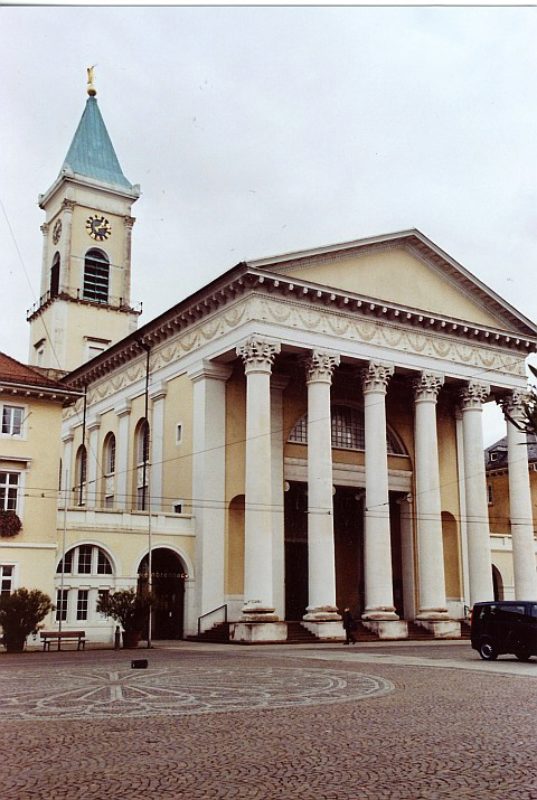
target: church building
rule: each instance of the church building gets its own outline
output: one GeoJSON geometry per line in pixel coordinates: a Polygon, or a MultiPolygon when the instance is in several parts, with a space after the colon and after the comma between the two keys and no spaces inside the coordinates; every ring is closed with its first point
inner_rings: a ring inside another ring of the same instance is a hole
{"type": "MultiPolygon", "coordinates": [[[[56,620],[86,630],[89,639],[111,640],[114,625],[95,611],[100,593],[150,584],[156,600],[152,623],[154,639],[183,638],[228,621],[230,639],[241,642],[286,641],[292,622],[322,640],[342,638],[341,613],[346,606],[379,638],[406,638],[415,624],[436,637],[457,637],[472,603],[493,598],[493,563],[482,424],[484,402],[495,400],[515,420],[526,392],[525,360],[537,347],[537,327],[416,228],[240,263],[137,330],[139,309],[130,302],[132,207],[140,191],[125,178],[107,133],[91,81],[86,108],[57,180],[39,200],[45,213],[41,300],[31,314],[30,364],[66,371],[61,386],[82,396],[64,409],[56,561],[56,620]]],[[[514,597],[537,598],[537,577],[531,495],[524,435],[507,420],[514,597]]]]}

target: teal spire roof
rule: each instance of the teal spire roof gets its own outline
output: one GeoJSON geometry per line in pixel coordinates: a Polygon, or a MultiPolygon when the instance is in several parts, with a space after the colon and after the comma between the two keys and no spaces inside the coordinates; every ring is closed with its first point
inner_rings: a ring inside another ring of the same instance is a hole
{"type": "Polygon", "coordinates": [[[91,96],[87,98],[86,106],[63,164],[60,173],[64,170],[69,170],[80,175],[108,183],[125,189],[132,190],[132,186],[123,173],[102,117],[95,97],[91,96]]]}

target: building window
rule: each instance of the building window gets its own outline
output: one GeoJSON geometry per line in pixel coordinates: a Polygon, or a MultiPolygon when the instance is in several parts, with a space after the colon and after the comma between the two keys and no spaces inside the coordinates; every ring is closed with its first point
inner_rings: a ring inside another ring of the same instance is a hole
{"type": "Polygon", "coordinates": [[[178,445],[182,443],[183,431],[183,427],[181,423],[177,423],[176,428],[176,444],[178,445]]]}
{"type": "MultiPolygon", "coordinates": [[[[110,595],[110,590],[106,589],[100,589],[99,588],[97,598],[98,596],[97,604],[97,608],[102,598],[103,600],[110,595]]],[[[101,612],[99,615],[101,619],[108,619],[107,615],[101,612]]]]}
{"type": "Polygon", "coordinates": [[[498,460],[498,453],[495,451],[490,451],[489,454],[489,460],[490,462],[494,462],[498,460]]]}
{"type": "Polygon", "coordinates": [[[58,589],[56,593],[56,621],[67,621],[67,609],[68,589],[58,589]]]}
{"type": "MultiPolygon", "coordinates": [[[[74,625],[77,621],[94,620],[104,621],[105,616],[97,614],[96,610],[98,597],[113,588],[114,583],[112,562],[104,550],[96,545],[88,544],[80,544],[72,548],[65,553],[65,575],[69,575],[68,582],[69,590],[74,592],[71,608],[67,609],[67,589],[64,589],[65,596],[62,613],[62,620],[74,625]]],[[[63,563],[61,559],[58,564],[56,575],[56,587],[60,585],[63,563]]],[[[60,607],[60,589],[57,589],[57,606],[60,607]]],[[[55,619],[60,620],[57,611],[55,619]]]]}
{"type": "Polygon", "coordinates": [[[0,510],[6,510],[17,511],[18,505],[18,494],[20,473],[14,472],[0,471],[0,510]]]}
{"type": "MultiPolygon", "coordinates": [[[[346,406],[334,406],[331,410],[331,429],[332,447],[336,449],[359,451],[365,451],[365,437],[363,411],[346,406]]],[[[298,420],[291,432],[288,442],[307,445],[307,427],[308,419],[306,414],[298,420]]],[[[387,453],[391,455],[406,455],[405,450],[392,431],[388,430],[386,438],[387,453]]]]}
{"type": "Polygon", "coordinates": [[[92,570],[91,568],[92,564],[92,555],[93,547],[90,545],[81,545],[78,549],[78,574],[90,574],[92,570]]]}
{"type": "Polygon", "coordinates": [[[178,514],[182,514],[183,512],[183,502],[181,501],[177,501],[177,502],[173,504],[173,513],[178,514]]]}
{"type": "Polygon", "coordinates": [[[75,501],[77,505],[82,506],[85,502],[86,477],[87,465],[87,454],[85,445],[81,445],[78,449],[76,457],[75,468],[75,501]]]}
{"type": "Polygon", "coordinates": [[[86,253],[84,265],[84,273],[83,298],[90,301],[108,303],[110,263],[108,258],[105,253],[97,249],[91,249],[86,253]]]}
{"type": "Polygon", "coordinates": [[[50,276],[50,299],[57,297],[59,293],[60,263],[60,256],[58,252],[56,252],[53,259],[50,276]]]}
{"type": "Polygon", "coordinates": [[[77,621],[87,620],[88,616],[88,598],[89,592],[85,589],[79,589],[77,596],[77,610],[76,617],[77,621]]]}
{"type": "Polygon", "coordinates": [[[491,484],[488,484],[487,487],[488,500],[488,504],[491,505],[494,503],[493,492],[493,488],[491,484]]]}
{"type": "Polygon", "coordinates": [[[114,434],[110,433],[105,439],[103,451],[104,473],[104,507],[113,509],[115,500],[115,469],[116,447],[116,440],[114,434]]]}
{"type": "Polygon", "coordinates": [[[34,346],[35,354],[35,363],[39,366],[43,364],[45,354],[45,350],[46,340],[41,338],[34,346]]]}
{"type": "Polygon", "coordinates": [[[14,571],[14,565],[0,565],[0,595],[9,595],[13,589],[14,571]]]}
{"type": "Polygon", "coordinates": [[[149,468],[148,464],[149,454],[149,423],[143,418],[137,426],[135,448],[136,446],[136,478],[137,482],[136,489],[136,510],[146,510],[148,497],[148,482],[149,468]]]}
{"type": "Polygon", "coordinates": [[[2,413],[1,432],[6,435],[13,436],[21,436],[23,427],[24,417],[24,407],[4,404],[2,407],[2,413]]]}

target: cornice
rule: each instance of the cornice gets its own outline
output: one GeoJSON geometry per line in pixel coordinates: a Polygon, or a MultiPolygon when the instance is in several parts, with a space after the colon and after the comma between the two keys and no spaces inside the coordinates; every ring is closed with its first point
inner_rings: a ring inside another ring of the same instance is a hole
{"type": "MultiPolygon", "coordinates": [[[[185,349],[190,352],[198,337],[205,342],[244,321],[256,318],[244,313],[245,303],[260,303],[266,306],[259,311],[263,320],[265,312],[271,320],[284,322],[291,313],[299,316],[294,325],[309,327],[308,318],[311,313],[327,315],[340,320],[331,327],[336,336],[350,325],[362,331],[367,341],[372,338],[371,328],[386,327],[385,344],[398,348],[397,341],[404,335],[411,339],[421,336],[437,339],[439,356],[449,350],[449,345],[441,346],[441,341],[467,348],[481,347],[492,353],[516,354],[516,364],[537,349],[537,337],[528,337],[446,316],[426,313],[421,310],[379,300],[272,273],[255,271],[240,265],[220,280],[174,307],[92,360],[89,365],[83,365],[63,379],[67,386],[79,388],[94,382],[138,360],[148,346],[155,352],[163,350],[163,344],[191,339],[185,349]]],[[[491,369],[495,358],[483,358],[482,366],[491,369]]],[[[170,361],[173,356],[163,356],[164,361],[170,361]]],[[[511,354],[504,366],[514,359],[511,354]]]]}

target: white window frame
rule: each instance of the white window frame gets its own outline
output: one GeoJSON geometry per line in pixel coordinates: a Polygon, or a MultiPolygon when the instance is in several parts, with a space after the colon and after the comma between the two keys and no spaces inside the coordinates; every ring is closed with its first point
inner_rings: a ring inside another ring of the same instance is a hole
{"type": "MultiPolygon", "coordinates": [[[[17,479],[16,490],[17,490],[15,508],[13,509],[8,509],[7,504],[10,485],[9,477],[5,484],[6,492],[3,503],[0,506],[1,510],[12,510],[20,517],[22,513],[21,505],[21,500],[23,484],[23,472],[20,470],[12,469],[1,466],[0,469],[0,474],[4,473],[7,475],[16,475],[17,479]]],[[[1,477],[0,482],[2,482],[1,477]]]]}
{"type": "Polygon", "coordinates": [[[27,437],[27,427],[26,422],[28,415],[28,406],[23,404],[7,402],[3,401],[0,405],[0,434],[2,438],[6,439],[25,440],[27,437]],[[2,430],[5,407],[6,408],[16,409],[21,411],[21,416],[20,433],[13,433],[12,430],[13,425],[11,419],[10,426],[10,430],[5,432],[2,430]]]}
{"type": "Polygon", "coordinates": [[[0,563],[0,594],[10,594],[17,588],[18,582],[17,584],[18,572],[17,565],[12,562],[10,563],[0,563]],[[9,592],[3,592],[2,587],[3,582],[9,580],[10,583],[9,592]],[[4,571],[5,567],[11,569],[11,575],[9,576],[4,575],[4,571]]]}

